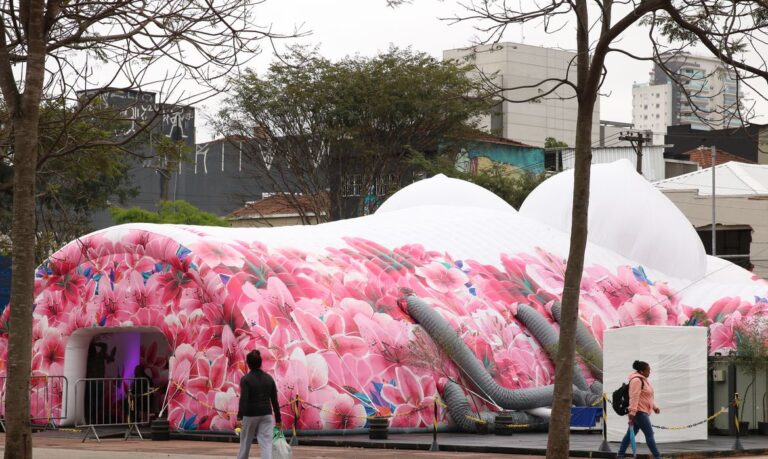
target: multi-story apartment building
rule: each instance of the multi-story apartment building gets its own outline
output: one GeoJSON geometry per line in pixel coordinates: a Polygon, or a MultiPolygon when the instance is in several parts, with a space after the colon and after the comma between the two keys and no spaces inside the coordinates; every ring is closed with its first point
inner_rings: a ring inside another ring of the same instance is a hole
{"type": "Polygon", "coordinates": [[[742,118],[740,114],[742,94],[735,76],[717,59],[692,55],[685,53],[667,53],[660,56],[661,65],[657,62],[650,73],[650,78],[648,84],[635,84],[633,88],[633,123],[636,129],[653,131],[654,135],[654,143],[662,143],[667,126],[688,125],[695,129],[706,130],[738,127],[742,126],[742,118]]]}
{"type": "MultiPolygon", "coordinates": [[[[480,122],[492,134],[536,146],[543,146],[547,137],[552,137],[571,146],[575,144],[577,113],[578,103],[570,86],[562,85],[552,93],[532,101],[524,102],[511,102],[531,99],[548,92],[556,83],[556,79],[576,81],[576,56],[574,52],[513,43],[501,43],[466,49],[454,49],[443,51],[444,60],[455,60],[471,64],[500,88],[504,88],[503,95],[506,100],[500,101],[493,113],[480,122]]],[[[592,144],[599,143],[600,130],[599,101],[594,107],[592,134],[592,144]]]]}

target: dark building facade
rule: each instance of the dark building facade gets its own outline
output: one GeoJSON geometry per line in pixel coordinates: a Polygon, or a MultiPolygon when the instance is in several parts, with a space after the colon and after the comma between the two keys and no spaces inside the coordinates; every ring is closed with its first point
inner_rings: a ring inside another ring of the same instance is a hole
{"type": "MultiPolygon", "coordinates": [[[[249,160],[244,158],[243,141],[222,139],[196,145],[195,108],[191,106],[157,103],[155,93],[119,90],[101,91],[100,98],[104,105],[119,111],[121,122],[115,132],[117,138],[136,136],[130,147],[131,151],[148,159],[137,160],[130,171],[131,179],[139,194],[121,205],[123,207],[138,207],[149,210],[156,210],[159,200],[184,200],[204,211],[223,216],[241,207],[248,200],[266,191],[248,167],[249,160]],[[179,150],[180,160],[170,160],[157,150],[163,138],[172,141],[179,150]],[[144,129],[138,136],[137,131],[144,129]]],[[[105,211],[94,215],[92,222],[95,230],[114,225],[109,213],[105,211]]]]}
{"type": "Polygon", "coordinates": [[[713,145],[718,149],[723,150],[757,164],[768,164],[768,125],[752,124],[744,127],[715,130],[704,130],[694,129],[689,125],[668,126],[664,142],[669,146],[665,150],[665,157],[672,159],[687,159],[688,152],[701,146],[709,147],[713,145]]]}

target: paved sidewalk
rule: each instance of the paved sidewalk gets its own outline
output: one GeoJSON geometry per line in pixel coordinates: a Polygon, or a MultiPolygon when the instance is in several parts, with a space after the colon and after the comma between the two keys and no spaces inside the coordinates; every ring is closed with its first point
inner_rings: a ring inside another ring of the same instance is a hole
{"type": "MultiPolygon", "coordinates": [[[[377,451],[369,449],[353,449],[310,447],[299,446],[294,449],[293,459],[332,459],[375,458],[429,458],[436,459],[440,458],[485,459],[504,459],[523,458],[524,456],[463,453],[433,453],[398,450],[377,451]]],[[[41,448],[35,447],[34,452],[35,459],[102,459],[108,456],[111,459],[135,459],[137,452],[122,452],[102,450],[96,451],[88,451],[72,449],[63,449],[41,448]]],[[[217,459],[235,459],[237,450],[233,448],[231,453],[225,455],[221,454],[211,455],[199,451],[193,453],[141,452],[141,459],[175,459],[194,458],[217,459]]],[[[250,454],[253,459],[258,459],[258,448],[250,454]]]]}
{"type": "MultiPolygon", "coordinates": [[[[142,459],[181,459],[188,458],[211,459],[234,459],[239,445],[232,443],[174,440],[163,442],[133,439],[126,441],[118,439],[106,439],[99,443],[92,439],[82,444],[79,437],[75,438],[48,437],[40,435],[34,435],[34,459],[100,459],[104,458],[115,459],[136,459],[138,453],[142,459]]],[[[300,459],[414,458],[451,459],[542,459],[538,456],[517,456],[502,454],[460,453],[440,452],[436,453],[408,450],[379,450],[375,449],[298,446],[293,448],[293,459],[300,459]]],[[[251,451],[251,458],[258,458],[258,446],[254,445],[251,451]]],[[[4,434],[0,434],[0,444],[4,444],[4,434]]]]}
{"type": "MultiPolygon", "coordinates": [[[[388,449],[376,448],[360,448],[367,440],[367,436],[326,437],[305,437],[300,440],[309,443],[294,447],[294,459],[414,458],[421,459],[542,459],[546,441],[546,434],[534,434],[500,437],[455,434],[442,436],[442,444],[447,450],[460,444],[465,452],[451,452],[447,451],[431,452],[415,449],[418,445],[428,447],[431,436],[409,433],[376,443],[388,443],[388,449]],[[506,445],[506,449],[492,449],[494,443],[506,445]],[[494,452],[470,452],[488,450],[494,452]],[[528,444],[539,446],[532,449],[528,444]]],[[[49,431],[34,434],[33,439],[35,459],[134,459],[138,456],[142,459],[181,459],[186,458],[209,459],[235,459],[239,444],[232,442],[180,440],[174,440],[162,442],[132,438],[126,441],[119,438],[104,438],[100,444],[94,440],[81,442],[82,434],[49,431]]],[[[738,456],[765,457],[765,448],[740,453],[730,450],[733,441],[727,437],[719,437],[706,442],[688,442],[684,451],[673,451],[670,444],[665,445],[665,451],[671,456],[683,459],[698,459],[707,457],[738,456]]],[[[574,435],[571,439],[572,447],[579,444],[586,445],[599,441],[599,437],[574,435]]],[[[593,451],[572,450],[572,455],[586,457],[612,457],[608,454],[597,454],[593,451]]],[[[758,436],[742,439],[746,446],[759,446],[766,441],[758,436]]],[[[258,458],[258,446],[254,445],[251,454],[251,458],[258,458]]],[[[0,454],[5,441],[5,435],[0,433],[0,454]]],[[[647,457],[647,453],[639,455],[647,457]]]]}

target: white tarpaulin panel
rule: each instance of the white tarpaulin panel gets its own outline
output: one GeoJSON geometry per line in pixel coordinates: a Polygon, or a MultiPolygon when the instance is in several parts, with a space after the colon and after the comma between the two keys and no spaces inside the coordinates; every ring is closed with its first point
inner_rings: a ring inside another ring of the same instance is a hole
{"type": "MultiPolygon", "coordinates": [[[[633,372],[632,363],[636,360],[648,362],[651,368],[650,382],[655,391],[655,399],[662,412],[658,415],[651,414],[652,425],[661,426],[684,426],[704,420],[707,416],[707,329],[703,327],[634,326],[606,330],[604,337],[604,387],[609,396],[628,379],[629,374],[633,372]]],[[[707,439],[707,424],[703,423],[694,427],[677,430],[654,429],[657,443],[707,439]]],[[[609,406],[608,413],[608,441],[621,441],[627,430],[627,416],[619,417],[609,406]]],[[[639,433],[636,441],[645,443],[645,437],[639,433]]]]}

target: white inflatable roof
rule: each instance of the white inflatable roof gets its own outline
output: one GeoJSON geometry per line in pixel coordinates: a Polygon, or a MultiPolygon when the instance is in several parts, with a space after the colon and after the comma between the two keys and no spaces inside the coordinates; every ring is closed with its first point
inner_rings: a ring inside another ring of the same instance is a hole
{"type": "MultiPolygon", "coordinates": [[[[768,165],[760,165],[732,162],[729,162],[715,166],[716,194],[720,196],[768,196],[768,165]]],[[[712,194],[712,167],[659,181],[654,184],[657,188],[664,190],[696,190],[698,194],[708,196],[712,194]]]]}
{"type": "Polygon", "coordinates": [[[517,212],[508,203],[487,189],[462,180],[446,177],[443,173],[426,180],[420,180],[400,190],[385,201],[376,212],[378,214],[411,208],[426,205],[439,205],[468,207],[504,211],[517,212]]]}
{"type": "MultiPolygon", "coordinates": [[[[692,225],[677,207],[652,185],[634,171],[633,165],[626,159],[609,164],[592,165],[591,176],[588,233],[589,241],[649,267],[672,276],[684,279],[698,279],[705,275],[707,263],[705,250],[692,225]]],[[[567,171],[549,178],[530,194],[520,209],[521,214],[555,228],[566,233],[570,233],[573,184],[573,171],[567,171]]]]}
{"type": "MultiPolygon", "coordinates": [[[[311,253],[325,253],[329,247],[343,247],[347,238],[365,238],[389,248],[417,244],[459,259],[469,259],[500,267],[500,253],[526,253],[541,248],[563,259],[568,257],[573,172],[563,172],[542,183],[526,200],[519,213],[491,192],[471,183],[439,176],[412,184],[396,193],[373,215],[312,226],[296,226],[269,228],[230,228],[175,225],[128,224],[97,231],[108,239],[117,240],[130,231],[140,229],[167,236],[193,249],[201,244],[258,243],[271,247],[288,247],[311,253]]],[[[722,286],[727,285],[730,293],[751,295],[761,289],[751,279],[751,274],[733,264],[719,260],[708,261],[699,238],[688,221],[665,196],[637,174],[626,160],[615,163],[592,166],[589,240],[584,266],[644,266],[651,276],[667,275],[671,288],[685,288],[696,283],[696,289],[685,290],[688,297],[695,297],[694,304],[704,304],[722,295],[722,286]]]]}

